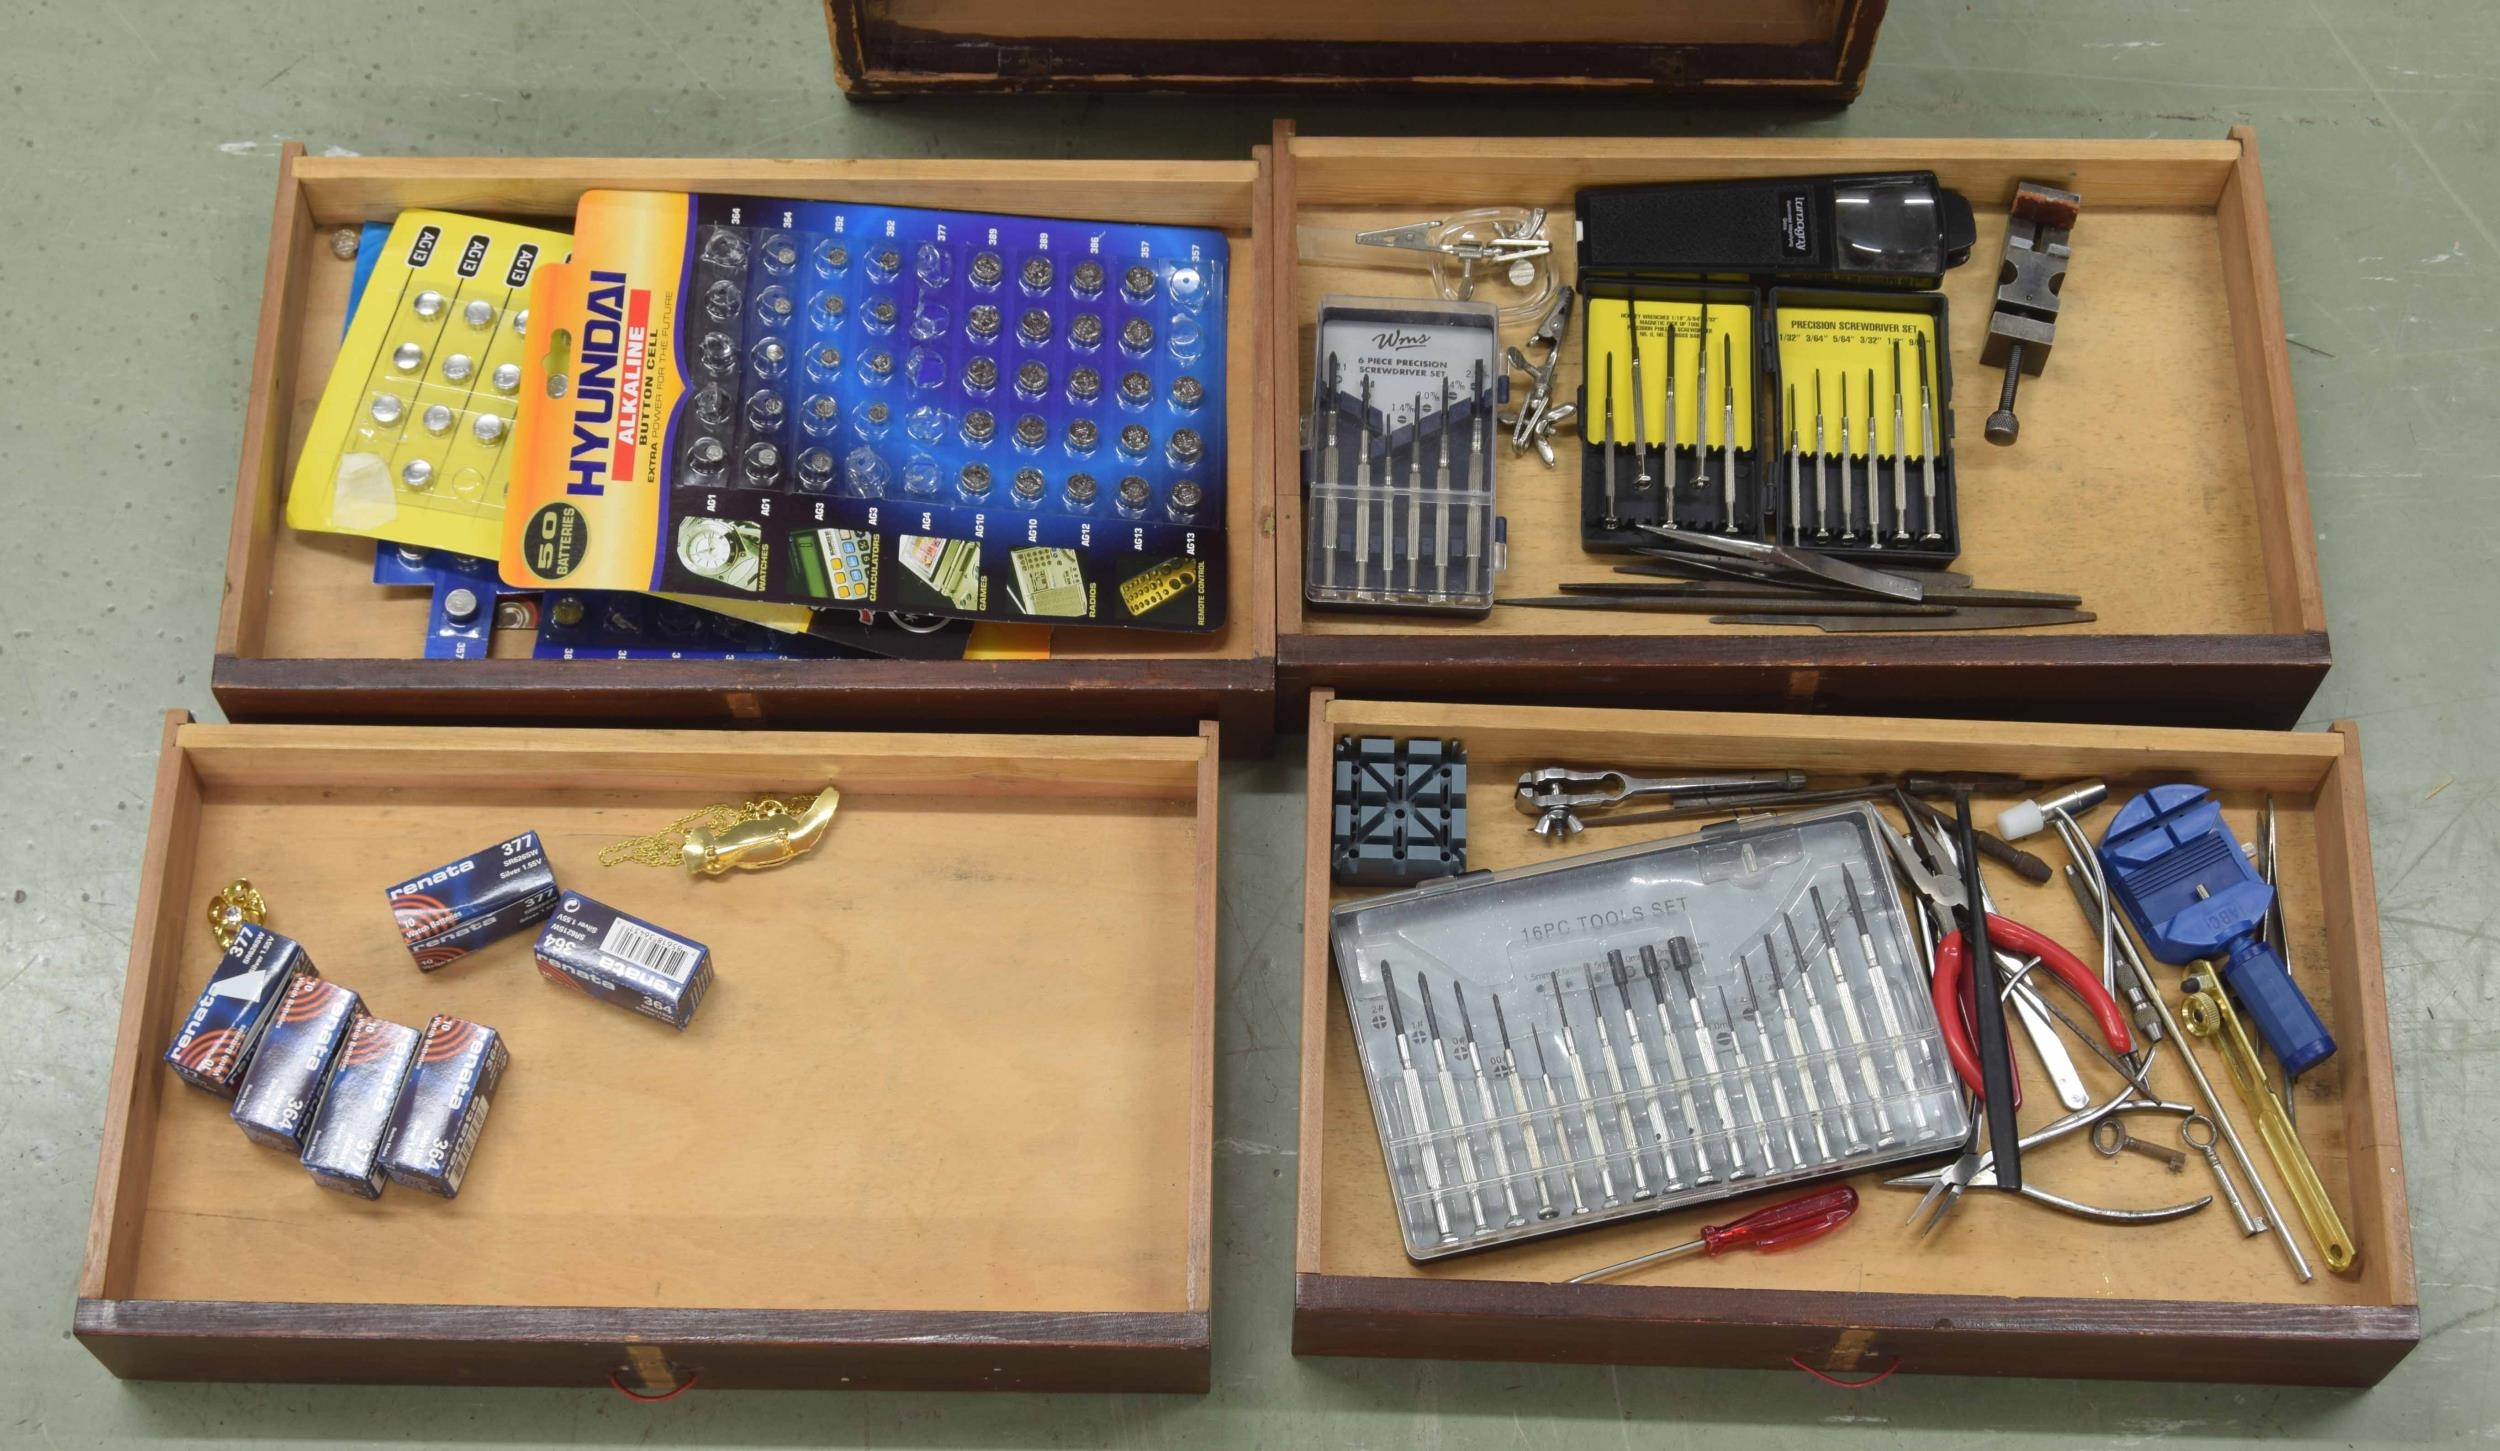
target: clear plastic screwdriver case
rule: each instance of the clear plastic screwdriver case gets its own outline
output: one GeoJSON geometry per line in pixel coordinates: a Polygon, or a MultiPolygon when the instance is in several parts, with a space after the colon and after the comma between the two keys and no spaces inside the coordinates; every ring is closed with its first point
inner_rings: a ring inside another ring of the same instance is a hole
{"type": "Polygon", "coordinates": [[[1969,1116],[1946,1061],[1917,946],[1867,805],[1722,824],[1689,836],[1443,882],[1337,907],[1331,940],[1410,1257],[1420,1261],[1941,1153],[1967,1137],[1969,1116]]]}

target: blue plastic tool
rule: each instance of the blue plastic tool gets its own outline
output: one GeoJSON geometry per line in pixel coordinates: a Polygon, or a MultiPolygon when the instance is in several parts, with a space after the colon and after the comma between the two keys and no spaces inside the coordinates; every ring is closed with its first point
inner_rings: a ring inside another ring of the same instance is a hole
{"type": "Polygon", "coordinates": [[[2335,1053],[2335,1041],[2274,950],[2259,938],[2273,895],[2224,822],[2219,803],[2200,785],[2181,783],[2155,786],[2123,805],[2103,836],[2098,853],[2117,900],[2156,957],[2175,966],[2202,959],[2217,959],[2222,981],[2276,1055],[2288,1077],[2294,1077],[2335,1053]]]}

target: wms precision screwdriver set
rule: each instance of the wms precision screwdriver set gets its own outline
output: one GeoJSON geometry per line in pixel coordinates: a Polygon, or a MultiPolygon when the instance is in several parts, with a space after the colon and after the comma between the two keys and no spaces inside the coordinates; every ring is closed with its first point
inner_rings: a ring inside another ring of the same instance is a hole
{"type": "Polygon", "coordinates": [[[1331,943],[1352,1015],[1409,1255],[1421,1260],[1921,1157],[1960,1143],[1970,1124],[1946,1066],[1921,966],[1870,807],[1854,806],[1437,883],[1341,906],[1331,917],[1331,943]]]}

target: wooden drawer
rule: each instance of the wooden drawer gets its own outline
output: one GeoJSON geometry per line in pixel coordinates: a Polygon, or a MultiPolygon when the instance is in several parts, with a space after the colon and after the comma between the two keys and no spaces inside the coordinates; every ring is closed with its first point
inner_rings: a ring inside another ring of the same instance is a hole
{"type": "MultiPolygon", "coordinates": [[[[1864,1206],[1853,1224],[1794,1253],[1683,1260],[1616,1284],[1566,1285],[1567,1276],[1682,1240],[1745,1209],[1685,1211],[1418,1266],[1402,1253],[1374,1122],[1327,946],[1330,905],[1355,895],[1328,881],[1329,797],[1316,789],[1307,804],[1295,1349],[1306,1354],[1763,1367],[1798,1364],[1841,1377],[1884,1371],[2367,1385],[2385,1376],[2421,1335],[2357,738],[2349,724],[2318,734],[1373,702],[1312,695],[1309,744],[1312,781],[1326,782],[1333,741],[1346,735],[1457,737],[1470,749],[1471,867],[1498,869],[1551,857],[1509,800],[1519,771],[1543,764],[1696,770],[1796,767],[1839,780],[1895,771],[1976,770],[2132,785],[2191,778],[2217,789],[2243,837],[2268,792],[2277,800],[2287,933],[2300,983],[2335,1032],[2341,1051],[2299,1081],[2299,1131],[2360,1250],[2352,1272],[2330,1275],[2293,1219],[2318,1278],[2300,1286],[2272,1237],[2242,1238],[2221,1203],[2169,1226],[2110,1228],[1975,1190],[1927,1240],[1903,1226],[1916,1197],[1859,1176],[1864,1206]]],[[[2194,1157],[2177,1179],[2133,1155],[2109,1163],[2072,1138],[2025,1156],[2026,1178],[2079,1199],[2118,1206],[2177,1203],[2213,1188],[2194,1157]]],[[[1991,870],[1999,910],[2080,948],[2094,939],[2064,886],[2031,888],[1991,870]]],[[[2294,1210],[2215,1054],[2199,1053],[2286,1215],[2294,1210]]],[[[1590,830],[1581,842],[1612,847],[1692,828],[1674,824],[1590,830]]],[[[2193,1092],[2167,1046],[2152,1082],[2174,1099],[2193,1092]]],[[[2059,1112],[2032,1063],[2027,1129],[2059,1112]]],[[[2179,974],[2154,967],[2174,1003],[2179,974]]]]}
{"type": "Polygon", "coordinates": [[[679,160],[311,157],[290,143],[282,159],[211,687],[230,719],[785,725],[979,723],[986,728],[1191,729],[1203,717],[1223,721],[1233,750],[1263,752],[1273,719],[1272,478],[1260,357],[1266,302],[1264,163],[679,160]],[[282,522],[286,484],[338,348],[353,265],[332,254],[331,231],[421,206],[568,225],[580,193],[596,186],[739,192],[1046,214],[1073,213],[1222,228],[1233,239],[1227,539],[1232,592],[1225,627],[1206,634],[1060,629],[1047,661],[545,661],[530,659],[527,632],[499,632],[491,658],[475,661],[420,660],[426,593],[372,585],[370,540],[294,531],[282,522]]]}
{"type": "MultiPolygon", "coordinates": [[[[1493,203],[1550,207],[1549,236],[1570,238],[1574,190],[1591,184],[1927,168],[1973,200],[1981,225],[1971,261],[1948,275],[1957,452],[1966,543],[1959,563],[1983,584],[2080,592],[2098,622],[2043,630],[1883,635],[1712,625],[1706,616],[1504,609],[1476,621],[1336,613],[1305,606],[1300,550],[1279,550],[1279,710],[1290,724],[1312,687],[1404,698],[1894,712],[2001,718],[2291,726],[2329,666],[2328,644],[2270,235],[2253,131],[2210,142],[2097,140],[1401,139],[1298,136],[1281,122],[1273,152],[1276,270],[1295,279],[1275,292],[1276,356],[1297,370],[1277,385],[1281,539],[1303,538],[1296,414],[1313,392],[1311,326],[1319,298],[1334,292],[1429,295],[1424,272],[1296,264],[1296,227],[1378,227],[1493,203]],[[1978,365],[2011,190],[2022,179],[2048,180],[2085,198],[2055,358],[2021,393],[2022,442],[1998,449],[1980,438],[2001,373],[1978,365]]],[[[1503,595],[1547,595],[1559,581],[1605,579],[1617,560],[1580,550],[1575,441],[1563,436],[1561,469],[1502,453],[1497,488],[1510,535],[1503,595]]],[[[1577,317],[1556,386],[1563,399],[1579,388],[1577,317]]]]}
{"type": "Polygon", "coordinates": [[[1207,1388],[1217,728],[1178,738],[207,726],[167,720],[74,1329],[116,1375],[171,1379],[625,1385],[933,1387],[1193,1391],[1207,1388]],[[175,1081],[158,1058],[218,956],[201,903],[234,875],[248,875],[321,970],[400,1022],[447,1010],[502,1030],[514,1056],[464,1190],[450,1203],[396,1187],[372,1204],[319,1188],[290,1158],[243,1140],[219,1099],[175,1081]],[[719,973],[699,1018],[685,1034],[541,981],[522,938],[421,975],[383,903],[388,881],[524,830],[541,832],[560,883],[708,943],[719,973]],[[845,793],[832,833],[809,858],[769,872],[697,881],[673,869],[597,866],[598,848],[715,801],[830,782],[845,793]]]}
{"type": "Polygon", "coordinates": [[[1702,96],[1709,100],[1850,101],[1860,90],[1888,0],[1763,0],[1738,8],[1697,0],[1558,0],[1527,14],[1514,5],[1474,0],[1430,6],[1343,5],[1321,0],[1275,0],[1256,6],[1176,6],[1151,0],[1066,0],[1046,8],[998,0],[825,0],[838,81],[853,98],[924,93],[1071,91],[1287,91],[1322,94],[1470,91],[1702,96]]]}

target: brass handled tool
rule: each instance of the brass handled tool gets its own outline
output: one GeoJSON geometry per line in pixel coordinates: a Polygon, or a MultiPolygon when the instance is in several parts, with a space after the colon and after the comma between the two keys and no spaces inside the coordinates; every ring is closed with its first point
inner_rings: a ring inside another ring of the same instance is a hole
{"type": "Polygon", "coordinates": [[[1552,1220],[1557,1214],[1545,1173],[1545,1166],[1520,1068],[1512,1048],[1503,1011],[1498,994],[1493,994],[1492,1003],[1499,1039],[1502,1045],[1503,1073],[1507,1077],[1513,1108],[1520,1121],[1522,1145],[1539,1203],[1537,1218],[1552,1220]]]}
{"type": "Polygon", "coordinates": [[[2181,1016],[2186,1033],[2215,1043],[2307,1227],[2329,1269],[2341,1272],[2350,1268],[2357,1258],[2356,1250],[2295,1129],[2268,1084],[2267,1073],[2241,1018],[2203,963],[2183,980],[2181,1016]]]}

